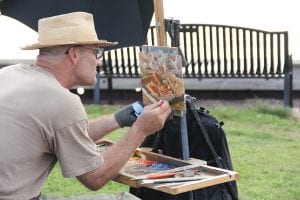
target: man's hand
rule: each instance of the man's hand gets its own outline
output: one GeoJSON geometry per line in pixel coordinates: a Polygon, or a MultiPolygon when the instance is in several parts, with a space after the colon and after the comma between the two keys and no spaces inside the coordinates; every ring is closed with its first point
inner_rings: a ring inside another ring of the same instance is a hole
{"type": "Polygon", "coordinates": [[[143,107],[142,103],[138,102],[135,102],[135,103],[128,105],[120,110],[114,113],[116,120],[120,126],[120,127],[133,126],[131,125],[135,122],[137,118],[141,113],[143,111],[143,107]]]}
{"type": "Polygon", "coordinates": [[[143,111],[134,124],[134,127],[138,129],[145,136],[149,135],[155,132],[160,130],[164,125],[166,120],[171,112],[171,108],[168,102],[169,101],[164,101],[162,100],[158,102],[147,106],[146,106],[143,111]]]}

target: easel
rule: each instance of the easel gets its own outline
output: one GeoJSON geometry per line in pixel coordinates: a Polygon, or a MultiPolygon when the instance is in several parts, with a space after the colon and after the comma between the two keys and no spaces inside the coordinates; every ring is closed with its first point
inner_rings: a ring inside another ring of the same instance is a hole
{"type": "MultiPolygon", "coordinates": [[[[157,40],[159,46],[167,46],[166,34],[165,27],[165,23],[163,7],[163,0],[154,0],[154,7],[156,23],[157,37],[158,42],[157,40]]],[[[188,136],[187,132],[187,128],[186,113],[182,113],[181,120],[181,134],[182,154],[183,160],[189,160],[190,158],[189,153],[190,155],[189,149],[188,136]]],[[[179,41],[179,39],[175,40],[177,38],[172,38],[172,45],[179,47],[179,44],[173,44],[177,41],[179,41]]],[[[191,190],[190,195],[190,200],[193,200],[193,194],[191,190]]],[[[184,60],[184,57],[179,48],[179,51],[183,60],[184,60]]],[[[184,102],[186,102],[186,95],[184,98],[184,102]]],[[[172,35],[175,36],[176,34],[172,35]]]]}
{"type": "MultiPolygon", "coordinates": [[[[166,32],[165,27],[165,23],[163,7],[163,0],[154,0],[154,7],[156,23],[157,36],[157,40],[158,46],[167,46],[166,32]]],[[[182,113],[181,122],[181,134],[182,150],[182,154],[183,160],[188,160],[190,159],[189,152],[189,147],[187,130],[186,113],[182,113]]],[[[173,43],[175,47],[176,45],[176,40],[172,40],[172,45],[173,43]]],[[[180,50],[179,51],[180,53],[182,58],[184,59],[180,50]]],[[[172,39],[176,39],[175,37],[172,39]]],[[[186,99],[184,99],[185,103],[186,99]]],[[[177,41],[179,41],[178,38],[177,41]]],[[[175,33],[174,36],[176,35],[175,33]]]]}

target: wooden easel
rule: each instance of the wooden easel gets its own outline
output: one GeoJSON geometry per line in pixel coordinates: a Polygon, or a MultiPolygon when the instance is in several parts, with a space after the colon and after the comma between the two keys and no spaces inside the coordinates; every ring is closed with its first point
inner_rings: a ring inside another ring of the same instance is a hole
{"type": "MultiPolygon", "coordinates": [[[[156,23],[157,37],[157,42],[158,46],[167,46],[167,43],[165,25],[164,13],[163,4],[163,0],[154,0],[154,7],[156,23]]],[[[182,155],[184,160],[190,160],[189,151],[188,137],[187,130],[186,113],[183,113],[181,119],[181,130],[182,150],[182,155]]]]}
{"type": "Polygon", "coordinates": [[[164,15],[163,4],[163,0],[154,0],[154,8],[155,16],[156,22],[155,20],[156,25],[157,35],[157,42],[158,46],[167,46],[166,32],[165,27],[164,15]]]}

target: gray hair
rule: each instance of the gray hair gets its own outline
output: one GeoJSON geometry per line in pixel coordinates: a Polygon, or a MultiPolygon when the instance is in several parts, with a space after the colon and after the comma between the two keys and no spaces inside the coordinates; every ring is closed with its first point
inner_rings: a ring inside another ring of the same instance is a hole
{"type": "Polygon", "coordinates": [[[48,60],[48,59],[55,63],[60,61],[65,54],[69,47],[70,46],[59,46],[44,48],[40,49],[40,51],[38,57],[41,58],[41,57],[48,60]]]}
{"type": "Polygon", "coordinates": [[[64,54],[67,50],[68,46],[57,46],[55,47],[41,48],[39,51],[39,55],[42,56],[53,56],[57,57],[56,56],[64,54]]]}

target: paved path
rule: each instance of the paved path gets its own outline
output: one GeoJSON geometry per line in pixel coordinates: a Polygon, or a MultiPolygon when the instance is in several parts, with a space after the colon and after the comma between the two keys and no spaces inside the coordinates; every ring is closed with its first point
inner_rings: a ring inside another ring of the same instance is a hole
{"type": "Polygon", "coordinates": [[[140,200],[140,199],[129,193],[125,192],[118,194],[107,194],[89,195],[80,196],[66,197],[58,197],[52,196],[54,197],[48,196],[43,196],[39,199],[42,200],[140,200]]]}

